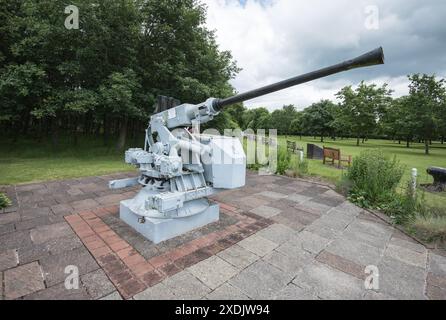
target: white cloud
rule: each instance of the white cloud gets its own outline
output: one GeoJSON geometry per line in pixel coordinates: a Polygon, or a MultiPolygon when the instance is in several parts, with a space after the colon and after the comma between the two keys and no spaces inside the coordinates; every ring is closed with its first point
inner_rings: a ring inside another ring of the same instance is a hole
{"type": "Polygon", "coordinates": [[[247,0],[244,6],[238,0],[205,0],[208,7],[208,28],[216,30],[217,41],[222,49],[231,51],[239,66],[243,69],[231,83],[240,92],[248,90],[348,59],[379,46],[383,45],[386,56],[386,65],[382,66],[355,70],[288,89],[245,102],[246,106],[265,106],[272,110],[280,107],[285,104],[294,104],[300,108],[324,98],[335,99],[334,94],[343,86],[352,84],[356,85],[362,79],[379,83],[388,82],[396,97],[407,93],[407,74],[415,72],[446,74],[446,58],[444,52],[446,41],[441,41],[446,34],[441,24],[446,12],[446,2],[433,0],[424,1],[398,0],[390,2],[382,0],[371,1],[365,0],[356,1],[346,0],[315,0],[311,1],[297,0],[254,1],[247,0]],[[371,4],[376,4],[379,10],[380,17],[378,30],[369,30],[364,26],[367,15],[365,8],[371,4]],[[421,24],[422,18],[430,22],[421,24]]]}

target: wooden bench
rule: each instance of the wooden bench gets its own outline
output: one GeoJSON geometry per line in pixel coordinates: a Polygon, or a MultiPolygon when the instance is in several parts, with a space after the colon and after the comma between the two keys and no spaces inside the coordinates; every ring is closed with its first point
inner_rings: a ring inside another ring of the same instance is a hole
{"type": "Polygon", "coordinates": [[[297,151],[303,151],[303,148],[301,148],[295,143],[297,142],[292,141],[288,141],[287,139],[286,143],[287,141],[287,150],[291,150],[292,153],[297,153],[297,151]]]}
{"type": "Polygon", "coordinates": [[[334,166],[335,161],[338,161],[338,168],[340,168],[342,162],[346,162],[350,167],[352,160],[352,156],[350,155],[346,156],[342,156],[341,153],[340,149],[336,149],[323,146],[323,164],[325,164],[327,158],[331,159],[331,162],[334,166]]]}

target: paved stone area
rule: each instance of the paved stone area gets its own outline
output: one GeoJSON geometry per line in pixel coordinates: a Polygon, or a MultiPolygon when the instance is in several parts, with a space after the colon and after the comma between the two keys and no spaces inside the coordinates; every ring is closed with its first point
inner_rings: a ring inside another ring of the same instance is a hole
{"type": "Polygon", "coordinates": [[[118,219],[118,201],[132,197],[138,189],[108,190],[107,182],[112,179],[127,177],[133,174],[122,174],[16,186],[2,188],[13,200],[13,206],[0,213],[0,299],[98,299],[109,300],[132,299],[446,299],[446,255],[444,251],[428,249],[374,215],[351,204],[327,186],[307,181],[276,176],[262,176],[249,172],[246,187],[224,192],[212,197],[221,205],[221,221],[156,245],[145,239],[118,219]],[[70,266],[77,266],[78,289],[67,289],[65,285],[71,275],[70,266]]]}

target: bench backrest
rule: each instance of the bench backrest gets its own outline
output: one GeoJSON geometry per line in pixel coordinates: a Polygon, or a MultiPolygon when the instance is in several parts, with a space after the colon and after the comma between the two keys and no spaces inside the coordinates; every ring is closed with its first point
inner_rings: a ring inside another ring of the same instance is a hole
{"type": "Polygon", "coordinates": [[[323,147],[323,153],[324,157],[326,157],[331,158],[335,160],[339,160],[340,158],[340,149],[329,148],[327,147],[323,147]]]}

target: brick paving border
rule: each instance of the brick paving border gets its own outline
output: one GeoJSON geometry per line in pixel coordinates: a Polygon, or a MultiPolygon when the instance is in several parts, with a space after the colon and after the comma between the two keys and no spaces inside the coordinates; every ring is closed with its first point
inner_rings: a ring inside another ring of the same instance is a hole
{"type": "Polygon", "coordinates": [[[185,243],[164,253],[147,260],[127,242],[108,226],[101,218],[110,214],[117,214],[119,206],[102,207],[65,216],[65,219],[90,252],[124,298],[129,299],[134,295],[191,266],[220,252],[273,223],[273,221],[250,213],[241,212],[235,207],[219,202],[220,208],[227,215],[236,217],[239,222],[185,243]]]}

